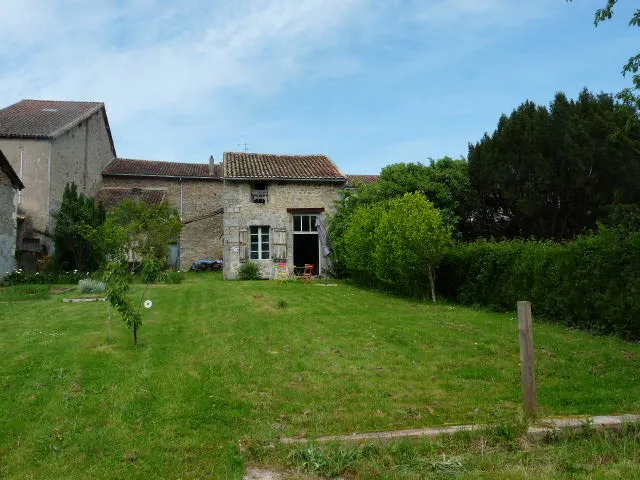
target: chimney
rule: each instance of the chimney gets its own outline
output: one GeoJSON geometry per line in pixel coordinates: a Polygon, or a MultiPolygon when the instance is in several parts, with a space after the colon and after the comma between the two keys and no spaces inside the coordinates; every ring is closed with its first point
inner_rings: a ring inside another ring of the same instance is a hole
{"type": "Polygon", "coordinates": [[[210,175],[214,176],[215,174],[215,160],[212,154],[209,159],[209,171],[210,175]]]}

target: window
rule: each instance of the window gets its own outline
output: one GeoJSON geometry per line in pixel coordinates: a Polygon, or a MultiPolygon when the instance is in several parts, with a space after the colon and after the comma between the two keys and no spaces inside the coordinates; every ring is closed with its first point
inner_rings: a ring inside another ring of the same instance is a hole
{"type": "Polygon", "coordinates": [[[250,228],[250,259],[269,259],[269,226],[257,226],[250,228]]]}
{"type": "Polygon", "coordinates": [[[252,183],[251,198],[252,203],[266,204],[268,200],[268,188],[266,183],[252,183]]]}
{"type": "Polygon", "coordinates": [[[293,228],[294,232],[299,233],[317,233],[317,214],[300,214],[298,215],[293,215],[293,228]]]}

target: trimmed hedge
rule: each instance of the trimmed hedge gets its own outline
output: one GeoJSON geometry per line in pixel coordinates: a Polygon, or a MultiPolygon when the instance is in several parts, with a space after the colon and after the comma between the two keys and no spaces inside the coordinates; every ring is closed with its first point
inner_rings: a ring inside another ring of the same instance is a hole
{"type": "Polygon", "coordinates": [[[517,300],[530,300],[535,315],[572,326],[607,334],[614,333],[628,339],[640,339],[640,232],[616,228],[601,228],[597,234],[581,237],[572,242],[563,244],[534,241],[475,242],[455,245],[446,252],[438,272],[439,290],[448,298],[467,305],[481,305],[498,310],[515,310],[517,300]]]}

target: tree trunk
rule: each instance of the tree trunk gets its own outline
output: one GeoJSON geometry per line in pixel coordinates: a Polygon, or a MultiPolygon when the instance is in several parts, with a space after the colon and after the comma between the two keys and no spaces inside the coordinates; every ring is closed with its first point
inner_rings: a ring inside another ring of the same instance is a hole
{"type": "Polygon", "coordinates": [[[134,345],[137,346],[137,327],[134,327],[133,330],[134,341],[134,345]]]}
{"type": "Polygon", "coordinates": [[[434,304],[436,301],[435,289],[435,285],[434,272],[431,266],[432,265],[428,265],[428,274],[430,285],[432,300],[434,304]]]}

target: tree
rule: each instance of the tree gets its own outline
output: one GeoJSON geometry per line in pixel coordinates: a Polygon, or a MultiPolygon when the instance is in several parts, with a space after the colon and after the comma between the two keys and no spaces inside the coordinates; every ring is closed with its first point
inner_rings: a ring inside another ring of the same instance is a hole
{"type": "Polygon", "coordinates": [[[382,215],[376,228],[374,237],[376,244],[374,255],[376,276],[381,280],[391,284],[398,290],[419,295],[423,290],[424,281],[428,278],[432,301],[436,302],[435,289],[435,271],[442,257],[445,248],[451,239],[451,228],[444,224],[441,212],[420,192],[406,194],[389,202],[388,208],[382,215]]]}
{"type": "Polygon", "coordinates": [[[342,235],[337,241],[336,250],[341,252],[344,268],[361,281],[371,284],[376,280],[376,268],[374,256],[377,243],[376,230],[387,207],[386,202],[379,202],[373,204],[360,206],[351,214],[349,222],[342,235]]]}
{"type": "Polygon", "coordinates": [[[100,262],[99,254],[82,234],[83,228],[97,228],[105,222],[106,212],[101,202],[95,202],[94,198],[85,197],[82,193],[78,194],[76,183],[68,183],[65,187],[61,204],[59,210],[52,215],[56,221],[53,236],[55,247],[54,259],[57,266],[68,270],[76,269],[82,271],[96,270],[100,262]]]}
{"type": "Polygon", "coordinates": [[[467,160],[463,159],[455,160],[449,157],[436,160],[430,158],[429,165],[408,163],[410,164],[399,163],[387,166],[381,172],[379,186],[384,198],[393,198],[401,196],[406,193],[421,192],[441,211],[445,223],[458,231],[463,231],[468,215],[468,199],[470,195],[470,185],[467,160]]]}
{"type": "MultiPolygon", "coordinates": [[[[624,89],[616,96],[627,105],[640,110],[640,73],[638,73],[640,69],[640,54],[636,54],[628,59],[622,70],[622,75],[631,74],[633,87],[624,89]]],[[[615,7],[619,0],[607,0],[606,5],[595,12],[594,25],[597,27],[601,22],[609,20],[613,17],[615,7]]],[[[629,26],[633,26],[640,27],[640,9],[636,9],[629,22],[629,26]]],[[[570,2],[573,0],[566,0],[570,2]]]]}
{"type": "Polygon", "coordinates": [[[110,261],[128,260],[132,265],[136,265],[146,258],[153,258],[165,261],[169,252],[169,243],[175,240],[179,235],[183,227],[178,213],[167,202],[157,205],[147,206],[144,202],[131,200],[124,200],[109,214],[103,225],[95,229],[85,229],[85,234],[92,242],[95,247],[110,261]]]}
{"type": "Polygon", "coordinates": [[[607,94],[594,95],[584,89],[576,100],[569,100],[563,93],[558,93],[549,108],[537,106],[532,102],[524,102],[508,116],[502,116],[494,133],[490,136],[486,134],[479,143],[469,146],[469,172],[472,189],[475,195],[471,212],[473,236],[512,238],[521,237],[562,240],[571,238],[595,227],[597,221],[603,218],[611,204],[637,203],[640,199],[635,185],[640,181],[640,122],[634,114],[607,94]]]}
{"type": "Polygon", "coordinates": [[[339,241],[355,217],[356,210],[361,207],[400,197],[407,193],[421,192],[441,211],[445,223],[450,226],[458,238],[466,237],[469,229],[470,209],[470,200],[473,196],[470,183],[467,161],[463,159],[455,160],[447,157],[438,160],[430,159],[429,165],[418,163],[396,163],[383,168],[379,180],[373,184],[361,185],[354,191],[343,192],[329,226],[329,240],[331,244],[333,269],[337,276],[344,275],[349,269],[346,265],[345,252],[341,249],[344,244],[339,241]]]}
{"type": "Polygon", "coordinates": [[[127,326],[132,330],[134,345],[137,345],[139,329],[142,325],[141,305],[145,294],[136,305],[128,294],[133,278],[133,270],[130,265],[142,264],[142,274],[147,286],[157,277],[167,258],[169,242],[177,238],[183,227],[177,212],[165,202],[161,205],[149,206],[142,202],[130,200],[124,200],[108,216],[103,225],[95,228],[84,228],[84,234],[94,247],[101,252],[106,262],[104,266],[104,278],[107,283],[106,297],[110,304],[119,312],[127,326]]]}

